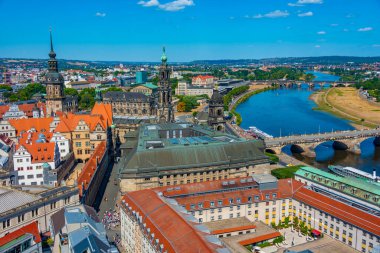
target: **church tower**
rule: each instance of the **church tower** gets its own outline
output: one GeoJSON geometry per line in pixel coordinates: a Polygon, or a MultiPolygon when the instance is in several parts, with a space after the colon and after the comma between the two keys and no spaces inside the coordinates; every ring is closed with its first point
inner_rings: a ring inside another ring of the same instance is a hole
{"type": "Polygon", "coordinates": [[[224,103],[223,96],[219,93],[217,89],[214,89],[213,93],[209,102],[209,108],[208,125],[214,129],[218,131],[225,131],[225,124],[226,122],[224,118],[224,103]]]}
{"type": "Polygon", "coordinates": [[[58,63],[56,59],[56,54],[53,49],[52,34],[50,30],[50,44],[51,50],[49,54],[48,67],[48,71],[45,76],[46,92],[46,106],[47,116],[54,116],[58,110],[64,112],[64,102],[65,98],[64,91],[64,80],[62,75],[58,71],[58,63]]]}
{"type": "Polygon", "coordinates": [[[158,98],[158,105],[157,118],[159,123],[174,122],[174,113],[172,103],[172,90],[170,80],[170,70],[167,64],[167,59],[165,51],[165,46],[163,49],[163,54],[161,58],[161,65],[159,69],[158,98]]]}

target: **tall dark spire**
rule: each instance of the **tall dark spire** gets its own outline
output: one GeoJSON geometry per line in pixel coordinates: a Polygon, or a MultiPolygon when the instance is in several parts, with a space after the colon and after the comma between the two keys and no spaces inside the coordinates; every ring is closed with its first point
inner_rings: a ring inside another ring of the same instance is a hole
{"type": "Polygon", "coordinates": [[[56,53],[55,53],[53,48],[52,31],[50,27],[50,47],[51,47],[49,55],[50,58],[48,62],[49,68],[49,72],[58,72],[58,64],[56,58],[56,53]]]}

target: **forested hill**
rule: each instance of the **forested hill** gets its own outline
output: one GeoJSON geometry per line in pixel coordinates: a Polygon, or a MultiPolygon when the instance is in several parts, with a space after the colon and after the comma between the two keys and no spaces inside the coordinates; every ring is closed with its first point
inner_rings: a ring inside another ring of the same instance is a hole
{"type": "Polygon", "coordinates": [[[254,59],[247,59],[231,60],[227,59],[217,60],[200,60],[189,62],[192,64],[220,65],[236,65],[259,64],[297,64],[295,63],[304,64],[337,64],[358,63],[369,63],[380,62],[380,56],[372,57],[365,57],[343,56],[322,56],[320,57],[294,57],[276,58],[254,59]]]}

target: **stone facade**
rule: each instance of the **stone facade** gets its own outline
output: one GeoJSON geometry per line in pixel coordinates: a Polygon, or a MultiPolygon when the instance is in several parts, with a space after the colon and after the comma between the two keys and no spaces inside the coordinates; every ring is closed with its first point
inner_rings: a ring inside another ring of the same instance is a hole
{"type": "Polygon", "coordinates": [[[113,114],[116,116],[136,116],[140,117],[145,116],[150,116],[155,114],[154,102],[150,96],[147,96],[141,93],[133,92],[127,92],[111,91],[104,94],[103,98],[103,102],[112,106],[113,114]]]}
{"type": "Polygon", "coordinates": [[[225,131],[225,126],[226,122],[224,118],[224,105],[223,96],[217,91],[219,90],[214,90],[213,93],[209,102],[209,113],[208,117],[209,117],[208,121],[208,125],[214,129],[218,131],[225,131]]]}

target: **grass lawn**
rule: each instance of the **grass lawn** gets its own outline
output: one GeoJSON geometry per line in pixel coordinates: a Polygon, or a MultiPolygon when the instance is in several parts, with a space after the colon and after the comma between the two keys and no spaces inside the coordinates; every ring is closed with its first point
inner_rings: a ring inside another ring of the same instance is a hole
{"type": "Polygon", "coordinates": [[[303,166],[299,165],[297,166],[292,166],[281,168],[275,169],[271,171],[271,174],[277,178],[279,179],[290,178],[294,178],[294,173],[301,167],[303,166]]]}

